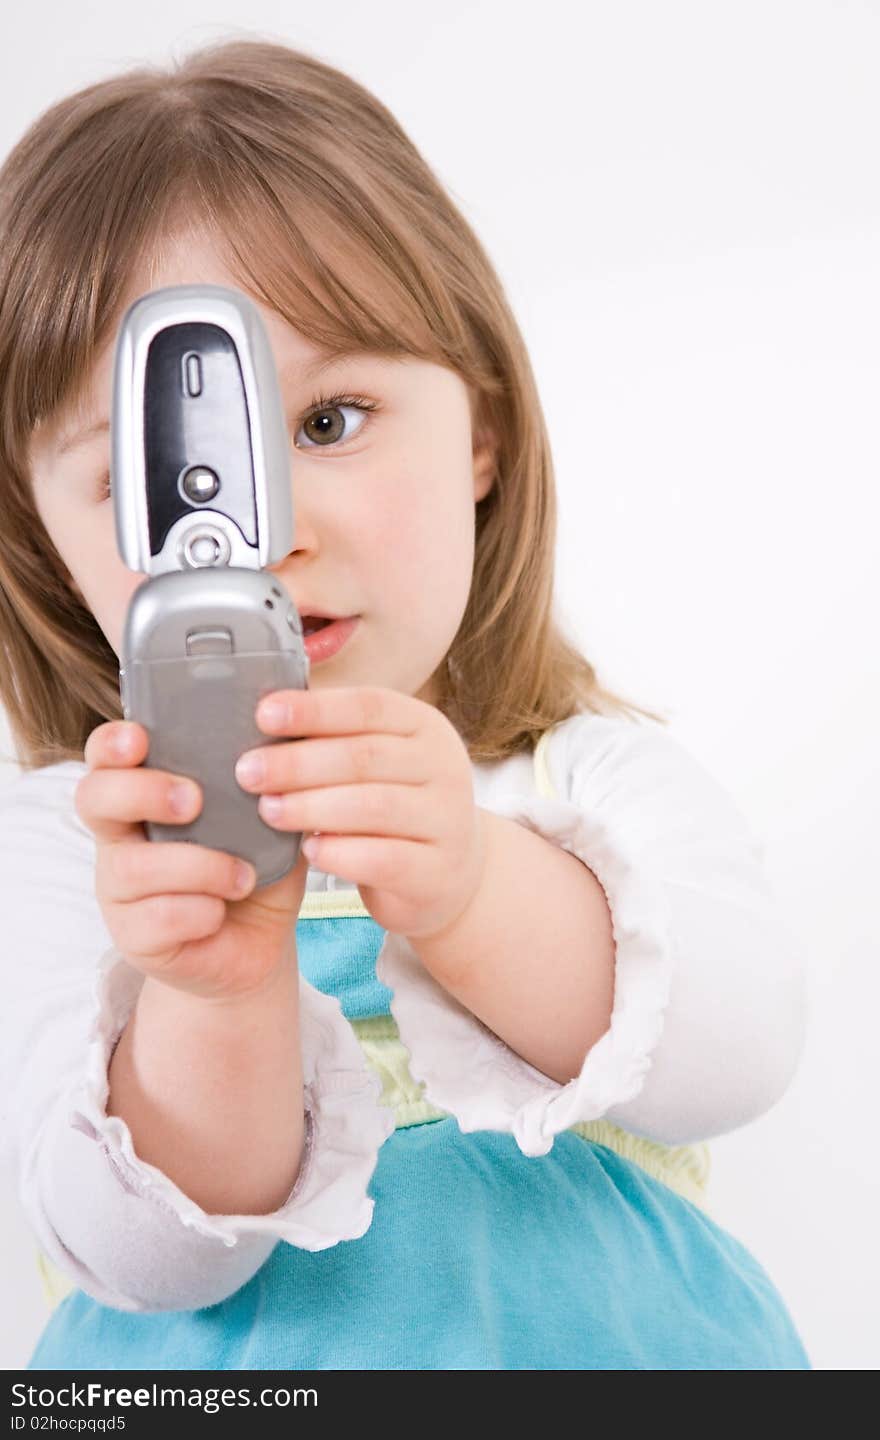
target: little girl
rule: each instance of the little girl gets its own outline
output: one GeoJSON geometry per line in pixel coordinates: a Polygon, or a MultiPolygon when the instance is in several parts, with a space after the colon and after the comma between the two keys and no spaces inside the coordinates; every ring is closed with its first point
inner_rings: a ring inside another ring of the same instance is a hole
{"type": "Polygon", "coordinates": [[[58,1304],[30,1362],[35,1369],[806,1369],[810,1361],[764,1269],[705,1209],[706,1141],[764,1114],[786,1090],[802,1047],[803,973],[762,871],[760,851],[732,799],[661,727],[661,718],[611,695],[559,629],[552,611],[555,506],[549,446],[528,357],[496,276],[474,235],[388,111],[346,75],[281,45],[239,41],[198,51],[169,72],[147,68],[94,85],[53,106],[18,143],[0,172],[0,687],[22,772],[0,794],[5,1138],[58,1304]],[[148,732],[121,717],[117,667],[124,615],[138,583],[118,556],[107,480],[112,348],[126,306],[150,288],[193,281],[231,285],[251,294],[268,329],[290,422],[297,546],[273,571],[303,616],[336,618],[309,638],[310,691],[273,693],[277,714],[256,711],[266,741],[236,773],[266,822],[311,837],[300,863],[278,883],[257,889],[224,852],[147,841],[142,822],[192,819],[205,797],[184,779],[146,767],[148,732]]]}

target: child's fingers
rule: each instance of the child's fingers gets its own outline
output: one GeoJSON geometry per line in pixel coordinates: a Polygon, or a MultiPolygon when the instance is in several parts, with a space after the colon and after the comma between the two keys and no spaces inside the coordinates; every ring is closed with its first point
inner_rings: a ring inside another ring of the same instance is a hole
{"type": "Polygon", "coordinates": [[[82,821],[95,835],[99,843],[113,843],[133,838],[133,831],[144,821],[183,824],[195,818],[202,806],[201,787],[194,781],[162,771],[137,766],[133,768],[95,768],[79,781],[75,793],[75,808],[82,821]]]}
{"type": "Polygon", "coordinates": [[[146,897],[130,904],[110,905],[105,917],[116,946],[127,959],[147,973],[154,971],[159,961],[165,973],[162,977],[168,979],[167,968],[186,943],[215,936],[226,920],[226,906],[223,898],[197,894],[158,894],[146,897]]]}
{"type": "Polygon", "coordinates": [[[137,842],[100,847],[97,863],[97,888],[101,903],[122,904],[161,894],[214,896],[239,900],[250,891],[256,878],[253,866],[231,854],[199,845],[170,842],[154,842],[147,845],[137,842]]]}
{"type": "Polygon", "coordinates": [[[90,767],[139,765],[146,756],[149,746],[149,736],[145,728],[135,721],[108,721],[97,726],[90,734],[84,748],[84,760],[90,767]]]}
{"type": "Polygon", "coordinates": [[[233,855],[196,844],[148,841],[142,827],[145,821],[183,824],[199,815],[205,800],[200,786],[189,778],[145,767],[149,738],[142,726],[112,722],[93,730],[86,747],[89,770],[76,787],[76,812],[97,838],[95,877],[97,898],[115,945],[131,964],[165,984],[205,996],[245,994],[289,956],[291,931],[304,894],[308,867],[303,857],[293,874],[267,888],[262,897],[252,897],[256,879],[253,866],[233,855]],[[118,756],[109,743],[119,729],[133,734],[129,754],[118,756]],[[189,808],[175,809],[172,795],[178,784],[190,791],[189,808]],[[239,867],[245,871],[246,884],[236,886],[239,867]]]}

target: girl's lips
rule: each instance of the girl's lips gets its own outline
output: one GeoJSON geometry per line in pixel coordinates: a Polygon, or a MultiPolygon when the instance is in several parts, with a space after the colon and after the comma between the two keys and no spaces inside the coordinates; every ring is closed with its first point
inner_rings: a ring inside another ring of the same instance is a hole
{"type": "Polygon", "coordinates": [[[360,617],[356,616],[334,621],[304,638],[304,644],[307,655],[311,664],[320,663],[331,658],[341,649],[355,629],[360,617]]]}

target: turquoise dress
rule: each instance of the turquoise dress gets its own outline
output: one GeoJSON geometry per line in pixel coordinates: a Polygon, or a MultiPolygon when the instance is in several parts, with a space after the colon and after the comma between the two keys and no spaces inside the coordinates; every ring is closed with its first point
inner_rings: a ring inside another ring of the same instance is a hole
{"type": "MultiPolygon", "coordinates": [[[[363,1236],[314,1253],[281,1241],[251,1280],[225,1301],[199,1310],[136,1315],[111,1308],[74,1289],[52,1315],[30,1361],[30,1369],[306,1370],[339,1369],[803,1370],[812,1368],[792,1321],[769,1277],[747,1250],[694,1202],[616,1148],[589,1137],[603,1130],[582,1125],[559,1133],[546,1156],[525,1156],[511,1134],[485,1130],[463,1134],[453,1116],[415,1107],[382,1144],[368,1192],[375,1202],[372,1222],[363,1236]]],[[[337,997],[360,1037],[389,1023],[391,993],[374,972],[385,932],[367,914],[299,919],[296,934],[301,973],[317,988],[337,997]]]]}

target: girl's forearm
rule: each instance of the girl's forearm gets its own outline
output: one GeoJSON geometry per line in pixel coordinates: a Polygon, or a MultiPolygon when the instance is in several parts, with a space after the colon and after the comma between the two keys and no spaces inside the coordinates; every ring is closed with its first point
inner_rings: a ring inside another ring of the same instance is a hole
{"type": "Polygon", "coordinates": [[[283,963],[258,995],[217,1001],[194,996],[147,978],[110,1062],[107,1112],[127,1121],[137,1156],[161,1170],[208,1214],[267,1214],[279,1208],[289,1196],[299,1172],[304,1140],[303,1091],[299,1030],[298,973],[295,956],[283,963]]]}
{"type": "Polygon", "coordinates": [[[609,1028],[614,999],[615,951],[611,914],[600,881],[577,857],[517,822],[483,811],[488,848],[483,885],[464,914],[440,936],[410,939],[412,946],[435,979],[527,1062],[562,1085],[578,1074],[587,1053],[609,1028]]]}

